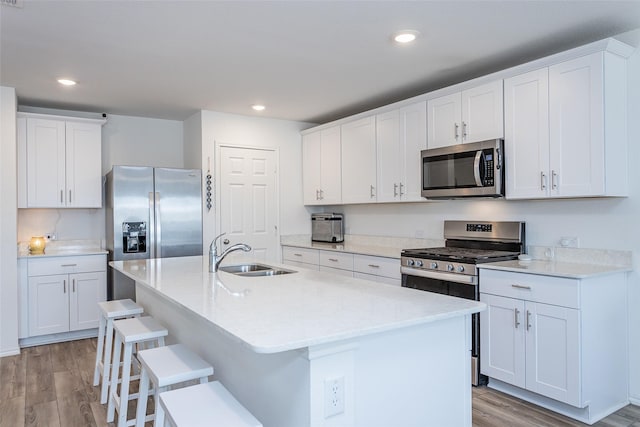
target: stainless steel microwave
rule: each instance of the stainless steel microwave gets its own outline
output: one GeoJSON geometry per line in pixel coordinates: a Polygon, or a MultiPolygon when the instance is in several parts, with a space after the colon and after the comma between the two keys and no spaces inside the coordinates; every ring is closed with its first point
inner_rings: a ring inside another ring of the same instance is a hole
{"type": "Polygon", "coordinates": [[[484,141],[425,150],[421,150],[422,166],[422,188],[421,195],[428,199],[446,199],[472,197],[504,197],[504,167],[503,163],[504,143],[502,139],[484,141]]]}

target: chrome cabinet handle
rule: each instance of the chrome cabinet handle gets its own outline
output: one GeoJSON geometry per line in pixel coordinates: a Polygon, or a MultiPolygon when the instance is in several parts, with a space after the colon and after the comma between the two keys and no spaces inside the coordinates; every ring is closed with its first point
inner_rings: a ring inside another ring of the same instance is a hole
{"type": "Polygon", "coordinates": [[[329,258],[328,260],[334,262],[338,262],[338,259],[333,258],[329,258]]]}
{"type": "Polygon", "coordinates": [[[457,141],[459,138],[459,127],[458,123],[454,123],[454,137],[457,141]]]}
{"type": "Polygon", "coordinates": [[[463,140],[467,138],[467,123],[463,121],[462,124],[462,136],[463,140]]]}
{"type": "Polygon", "coordinates": [[[404,195],[405,194],[403,190],[404,185],[401,183],[400,182],[399,187],[400,191],[399,192],[400,196],[404,195]]]}
{"type": "Polygon", "coordinates": [[[515,284],[510,285],[514,288],[521,289],[531,290],[531,288],[532,287],[528,286],[521,285],[515,284]]]}
{"type": "Polygon", "coordinates": [[[528,332],[531,326],[530,319],[531,313],[528,309],[526,312],[526,329],[528,332]]]}
{"type": "Polygon", "coordinates": [[[375,188],[373,185],[370,185],[370,197],[373,198],[375,197],[375,192],[374,194],[375,188]]]}
{"type": "Polygon", "coordinates": [[[293,255],[298,257],[302,257],[302,254],[298,253],[294,253],[293,255]]]}
{"type": "Polygon", "coordinates": [[[324,191],[321,189],[319,190],[320,194],[320,200],[323,200],[324,198],[324,191]]]}
{"type": "Polygon", "coordinates": [[[68,201],[71,205],[72,201],[72,190],[69,190],[69,199],[68,201]]]}
{"type": "Polygon", "coordinates": [[[369,267],[374,268],[380,268],[380,266],[378,265],[372,264],[368,264],[369,267]]]}
{"type": "Polygon", "coordinates": [[[76,290],[76,281],[74,278],[72,281],[72,292],[74,292],[75,294],[76,290]]]}
{"type": "Polygon", "coordinates": [[[60,190],[60,203],[62,204],[64,203],[63,196],[64,198],[63,190],[60,190]]]}
{"type": "Polygon", "coordinates": [[[552,189],[554,189],[554,190],[558,188],[558,175],[555,170],[552,170],[552,176],[551,181],[552,185],[552,189]]]}
{"type": "Polygon", "coordinates": [[[514,321],[515,329],[517,329],[520,324],[520,322],[518,320],[519,315],[519,311],[516,307],[514,310],[514,321]]]}
{"type": "Polygon", "coordinates": [[[546,175],[542,170],[540,173],[540,182],[541,190],[546,190],[547,186],[547,179],[546,175]]]}
{"type": "Polygon", "coordinates": [[[72,264],[61,264],[61,267],[74,267],[78,265],[74,263],[72,264]]]}
{"type": "Polygon", "coordinates": [[[398,195],[398,184],[396,183],[394,183],[394,197],[397,197],[398,195]]]}
{"type": "Polygon", "coordinates": [[[63,280],[63,293],[64,293],[68,292],[66,290],[66,280],[63,280]]]}

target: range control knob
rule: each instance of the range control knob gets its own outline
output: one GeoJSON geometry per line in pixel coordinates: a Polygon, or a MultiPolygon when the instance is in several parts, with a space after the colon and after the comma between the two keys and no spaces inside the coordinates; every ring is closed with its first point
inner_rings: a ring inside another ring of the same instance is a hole
{"type": "Polygon", "coordinates": [[[430,268],[432,269],[436,269],[438,268],[438,264],[435,262],[431,262],[430,264],[430,268]]]}
{"type": "Polygon", "coordinates": [[[423,266],[423,262],[420,260],[416,260],[416,263],[415,263],[417,267],[421,267],[423,266]]]}
{"type": "Polygon", "coordinates": [[[465,270],[464,266],[461,265],[457,267],[457,271],[461,273],[465,271],[465,270]]]}
{"type": "Polygon", "coordinates": [[[414,260],[412,259],[408,259],[406,263],[407,263],[408,266],[413,266],[414,264],[414,260]]]}
{"type": "Polygon", "coordinates": [[[448,264],[447,266],[447,270],[450,271],[454,271],[454,266],[452,264],[448,264]]]}

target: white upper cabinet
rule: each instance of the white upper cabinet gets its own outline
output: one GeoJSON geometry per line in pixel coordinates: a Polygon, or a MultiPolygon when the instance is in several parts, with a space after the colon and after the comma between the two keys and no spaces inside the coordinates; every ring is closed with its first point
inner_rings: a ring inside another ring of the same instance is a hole
{"type": "Polygon", "coordinates": [[[505,142],[506,164],[506,197],[511,199],[557,197],[625,196],[627,192],[626,129],[626,68],[624,59],[610,52],[598,52],[505,80],[505,142]]]}
{"type": "Polygon", "coordinates": [[[376,116],[377,159],[377,183],[378,187],[377,202],[408,201],[421,201],[420,166],[420,151],[426,148],[426,102],[424,101],[412,105],[381,114],[376,116]]]}
{"type": "Polygon", "coordinates": [[[497,138],[504,137],[503,121],[503,83],[501,79],[493,82],[488,83],[459,92],[437,98],[431,99],[427,102],[428,120],[428,148],[436,148],[497,138]]]}
{"type": "Polygon", "coordinates": [[[341,125],[342,141],[342,202],[346,204],[351,203],[365,203],[376,202],[377,198],[376,143],[376,116],[370,116],[341,125]]]}
{"type": "Polygon", "coordinates": [[[314,205],[337,204],[341,203],[341,147],[340,126],[334,127],[311,133],[305,134],[302,139],[303,163],[303,199],[305,205],[314,205]]]}
{"type": "Polygon", "coordinates": [[[47,118],[43,115],[30,115],[22,112],[18,119],[18,171],[19,193],[18,208],[100,208],[102,204],[101,133],[102,120],[88,120],[77,121],[47,118]]]}

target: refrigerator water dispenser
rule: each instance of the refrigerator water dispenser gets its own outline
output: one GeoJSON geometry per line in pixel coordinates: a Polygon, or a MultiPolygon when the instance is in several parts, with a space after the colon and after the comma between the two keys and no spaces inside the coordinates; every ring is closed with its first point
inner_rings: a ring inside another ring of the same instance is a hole
{"type": "Polygon", "coordinates": [[[123,253],[146,253],[146,222],[122,222],[123,248],[123,253]]]}

